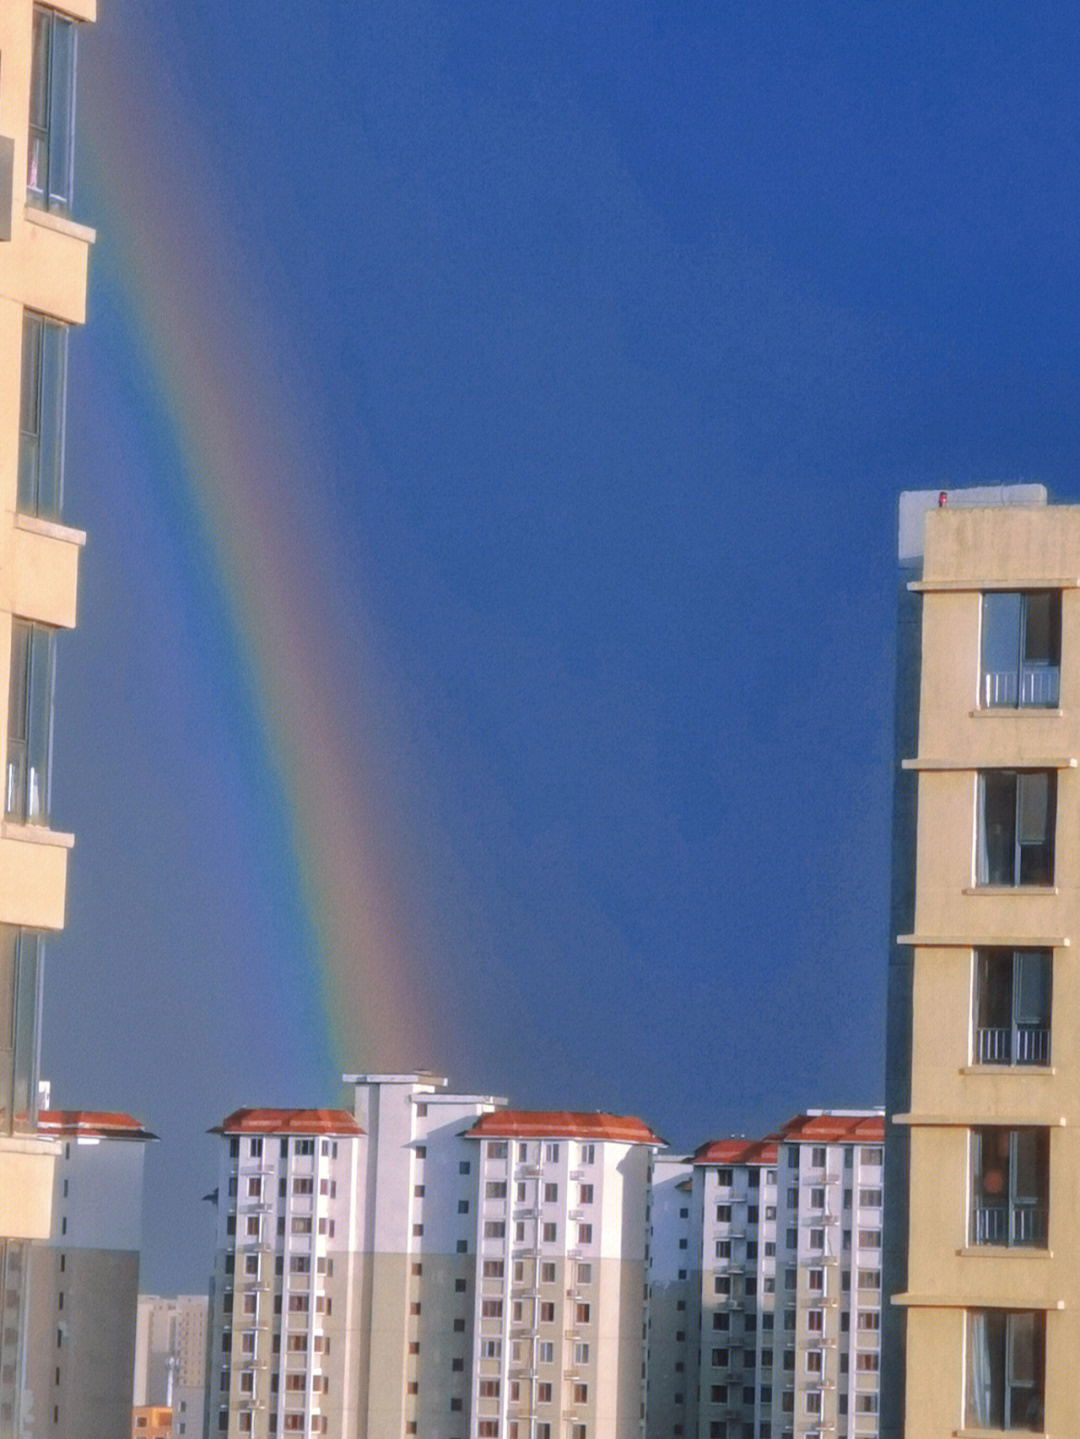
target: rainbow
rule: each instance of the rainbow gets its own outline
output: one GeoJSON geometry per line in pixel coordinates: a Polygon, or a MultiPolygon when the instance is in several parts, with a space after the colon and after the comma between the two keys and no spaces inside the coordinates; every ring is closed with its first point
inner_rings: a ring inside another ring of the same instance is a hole
{"type": "MultiPolygon", "coordinates": [[[[413,1067],[430,1053],[420,978],[409,958],[426,948],[403,896],[401,820],[394,814],[395,778],[378,735],[394,720],[388,710],[389,679],[371,632],[345,635],[322,578],[331,546],[327,517],[319,510],[321,453],[309,395],[279,368],[283,348],[269,307],[252,301],[254,270],[227,227],[230,199],[196,168],[209,143],[176,95],[152,94],[167,78],[147,73],[133,6],[93,57],[104,83],[83,87],[81,124],[89,150],[82,160],[80,212],[100,228],[93,260],[123,321],[124,337],[180,483],[161,503],[181,508],[191,571],[211,597],[211,611],[250,741],[247,783],[263,790],[280,905],[300,939],[299,967],[318,996],[311,1044],[338,1069],[413,1067]],[[353,664],[347,680],[340,673],[346,653],[353,664]]],[[[371,461],[359,458],[360,479],[371,461]]]]}

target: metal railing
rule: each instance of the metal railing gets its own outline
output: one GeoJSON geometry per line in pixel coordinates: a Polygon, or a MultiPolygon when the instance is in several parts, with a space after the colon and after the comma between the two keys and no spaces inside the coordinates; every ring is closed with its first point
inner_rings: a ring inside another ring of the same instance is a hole
{"type": "Polygon", "coordinates": [[[1060,688],[1060,670],[1056,665],[1022,666],[1019,670],[985,671],[983,675],[982,704],[983,708],[1008,707],[1053,707],[1058,704],[1060,688]]]}
{"type": "Polygon", "coordinates": [[[1046,1244],[1047,1211],[1045,1206],[1034,1204],[1010,1204],[1000,1203],[995,1205],[975,1204],[973,1216],[973,1243],[978,1245],[1021,1246],[1038,1246],[1046,1244]]]}
{"type": "Polygon", "coordinates": [[[1044,1066],[1049,1063],[1050,1040],[1050,1028],[1013,1027],[1009,1028],[979,1028],[975,1034],[975,1064],[1006,1064],[1044,1066]]]}

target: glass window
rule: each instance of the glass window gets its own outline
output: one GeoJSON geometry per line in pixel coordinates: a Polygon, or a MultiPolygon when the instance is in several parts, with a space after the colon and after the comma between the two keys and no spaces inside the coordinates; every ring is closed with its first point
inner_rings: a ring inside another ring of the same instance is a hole
{"type": "Polygon", "coordinates": [[[12,623],[12,650],[9,701],[7,774],[5,809],[7,817],[26,823],[45,824],[48,820],[55,632],[50,628],[15,619],[12,623]]]}
{"type": "Polygon", "coordinates": [[[36,1124],[41,962],[43,945],[40,936],[17,927],[4,925],[0,929],[0,1133],[9,1134],[32,1131],[36,1124]]]}
{"type": "Polygon", "coordinates": [[[982,678],[980,701],[983,708],[1056,706],[1059,699],[1061,606],[1061,593],[1049,590],[1029,592],[993,592],[984,594],[982,604],[982,678]]]}
{"type": "Polygon", "coordinates": [[[63,213],[69,212],[72,197],[76,46],[76,28],[73,22],[44,7],[34,8],[28,154],[27,201],[34,206],[63,213]]]}
{"type": "Polygon", "coordinates": [[[31,312],[24,312],[20,414],[20,442],[18,468],[18,509],[23,513],[59,520],[62,504],[63,459],[66,403],[67,328],[31,312]]]}
{"type": "Polygon", "coordinates": [[[991,1430],[1040,1431],[1043,1427],[1043,1405],[1045,1370],[1045,1315],[1040,1312],[996,1310],[969,1311],[966,1324],[967,1384],[965,1423],[967,1427],[991,1430]]]}
{"type": "Polygon", "coordinates": [[[973,1244],[1045,1247],[1047,1232],[1049,1137],[1045,1129],[986,1126],[972,1132],[972,1240],[973,1244]]]}
{"type": "Polygon", "coordinates": [[[1002,949],[977,950],[975,959],[974,1030],[974,1063],[979,1064],[1048,1065],[1050,1061],[1051,955],[1050,951],[1017,951],[1002,949]]]}
{"type": "Polygon", "coordinates": [[[980,811],[978,855],[978,884],[999,886],[1048,885],[1053,884],[1053,847],[1057,775],[1052,771],[1024,771],[992,770],[980,774],[980,811]]]}

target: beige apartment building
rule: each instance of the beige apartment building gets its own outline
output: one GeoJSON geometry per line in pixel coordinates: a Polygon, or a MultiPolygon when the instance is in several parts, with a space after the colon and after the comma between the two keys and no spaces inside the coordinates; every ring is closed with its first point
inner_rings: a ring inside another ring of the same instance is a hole
{"type": "Polygon", "coordinates": [[[901,498],[901,556],[910,600],[901,602],[900,734],[905,726],[901,705],[917,706],[917,732],[903,772],[917,788],[917,807],[898,789],[897,923],[902,925],[890,983],[890,1145],[893,1173],[909,1172],[906,1200],[895,1217],[906,1233],[891,1233],[890,1285],[902,1328],[891,1349],[905,1392],[890,1400],[887,1432],[913,1439],[1021,1431],[1067,1436],[1080,1431],[1075,1358],[1080,1349],[1080,1231],[1074,1221],[1080,1182],[1080,978],[1073,955],[1080,915],[1080,644],[1080,507],[1048,507],[1041,486],[901,498]],[[907,625],[904,604],[921,605],[921,626],[907,625]]]}
{"type": "Polygon", "coordinates": [[[49,1237],[56,1141],[38,1129],[36,1080],[42,940],[64,924],[67,859],[73,837],[53,829],[49,815],[53,668],[57,635],[75,624],[77,576],[83,534],[64,523],[62,507],[67,333],[84,319],[87,259],[93,233],[74,219],[72,165],[76,36],[81,22],[95,19],[95,0],[66,0],[50,6],[6,0],[0,7],[0,747],[5,758],[3,815],[0,819],[0,1399],[0,1433],[22,1432],[28,1242],[49,1237]]]}

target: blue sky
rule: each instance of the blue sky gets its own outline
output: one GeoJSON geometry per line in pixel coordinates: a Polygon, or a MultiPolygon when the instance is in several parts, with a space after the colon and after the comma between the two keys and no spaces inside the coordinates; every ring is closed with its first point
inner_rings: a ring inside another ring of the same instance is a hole
{"type": "MultiPolygon", "coordinates": [[[[389,712],[384,758],[396,774],[416,910],[434,1063],[459,1087],[506,1093],[517,1103],[637,1112],[682,1147],[725,1132],[760,1132],[803,1106],[882,1101],[896,494],[903,488],[1031,478],[1075,499],[1078,451],[1077,269],[1080,22],[1071,7],[745,3],[350,4],[141,6],[107,1],[79,57],[84,116],[130,65],[141,97],[124,144],[145,143],[140,104],[177,144],[160,162],[210,177],[189,238],[267,320],[274,352],[253,358],[286,378],[320,443],[320,464],[295,477],[327,519],[326,566],[311,580],[341,622],[326,638],[343,716],[363,703],[366,677],[347,641],[351,622],[377,633],[389,712]]],[[[202,1132],[237,1104],[337,1101],[286,878],[264,832],[274,801],[252,761],[216,597],[177,494],[170,451],[104,254],[124,215],[79,213],[99,229],[87,330],[73,344],[67,514],[88,529],[79,630],[60,648],[55,787],[58,824],[76,831],[68,933],[50,948],[43,1063],[61,1104],[129,1109],[161,1134],[147,1183],[144,1287],[199,1289],[209,1264],[210,1228],[197,1200],[214,1182],[214,1149],[202,1132]],[[253,994],[278,973],[288,1004],[253,994]]]]}

